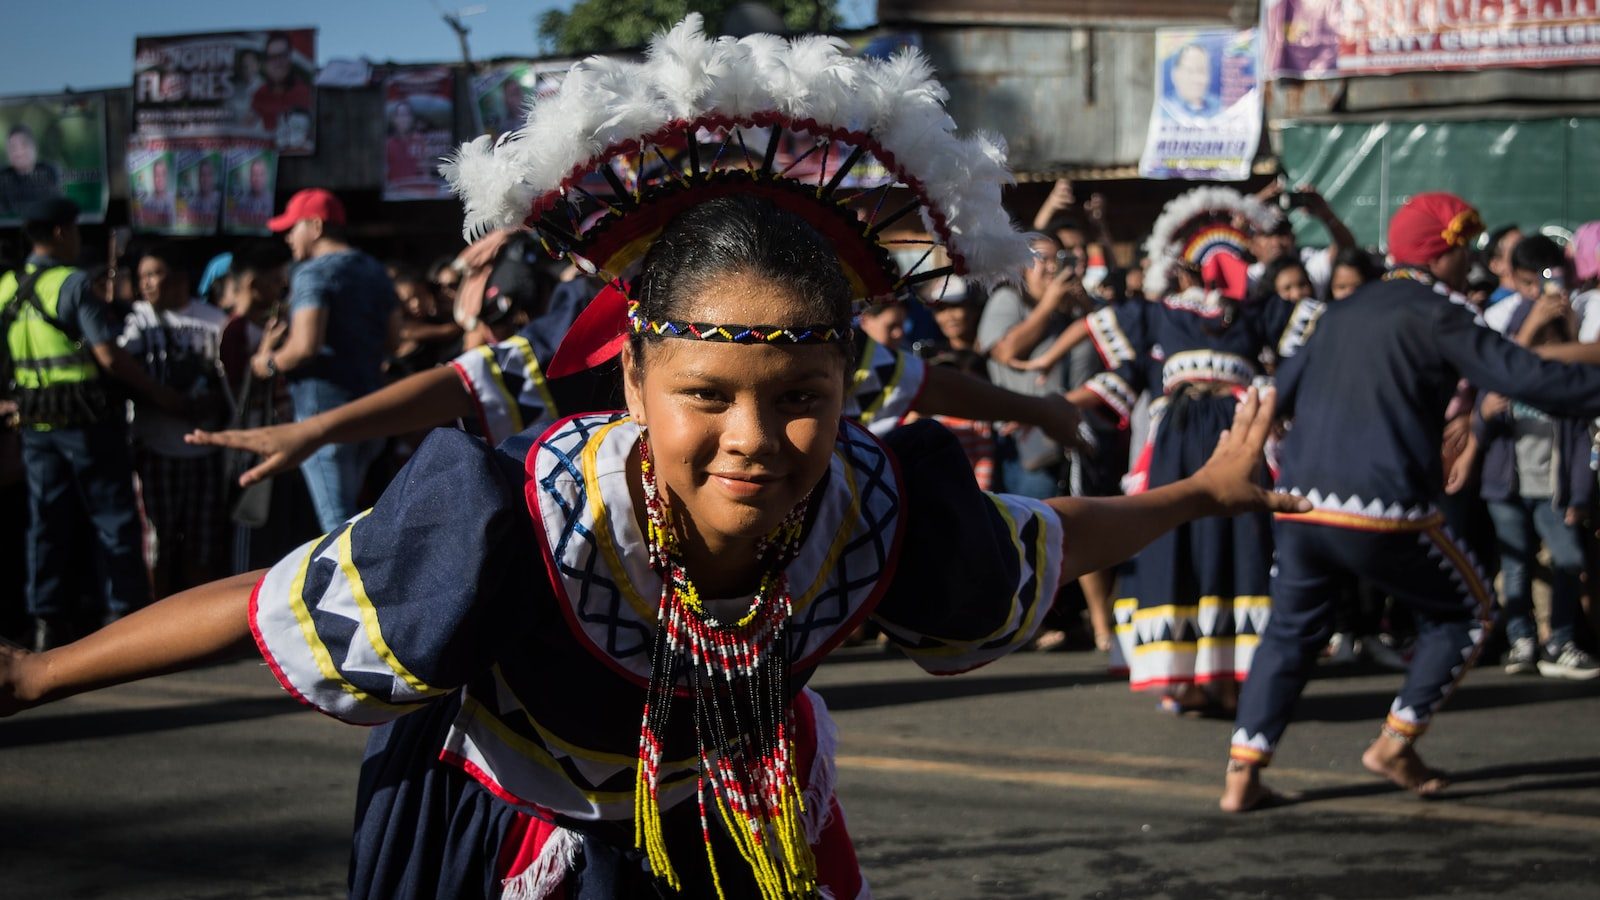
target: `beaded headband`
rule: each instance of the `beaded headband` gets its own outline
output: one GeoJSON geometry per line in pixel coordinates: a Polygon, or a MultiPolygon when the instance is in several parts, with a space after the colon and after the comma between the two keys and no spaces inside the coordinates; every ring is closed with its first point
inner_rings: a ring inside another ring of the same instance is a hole
{"type": "Polygon", "coordinates": [[[718,324],[668,320],[650,320],[640,314],[638,301],[629,300],[627,313],[630,331],[635,334],[692,339],[720,343],[757,344],[812,344],[845,342],[853,335],[852,329],[817,324],[792,326],[718,324]]]}

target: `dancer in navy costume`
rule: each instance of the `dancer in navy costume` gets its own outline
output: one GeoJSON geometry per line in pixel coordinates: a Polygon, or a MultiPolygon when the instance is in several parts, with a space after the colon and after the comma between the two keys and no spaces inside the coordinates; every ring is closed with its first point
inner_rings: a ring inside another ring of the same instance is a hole
{"type": "MultiPolygon", "coordinates": [[[[1124,428],[1138,394],[1153,390],[1150,436],[1132,491],[1170,484],[1198,471],[1231,421],[1239,394],[1267,376],[1262,359],[1291,355],[1296,345],[1294,306],[1274,296],[1245,304],[1248,278],[1243,252],[1247,240],[1234,219],[1269,222],[1276,213],[1230,189],[1207,187],[1188,192],[1167,205],[1146,247],[1154,263],[1150,289],[1159,292],[1159,302],[1134,301],[1102,308],[1063,334],[1042,365],[1087,333],[1107,368],[1072,395],[1078,402],[1110,409],[1124,428]]],[[[1258,635],[1266,624],[1272,547],[1270,518],[1263,512],[1193,521],[1157,539],[1122,569],[1115,611],[1117,641],[1113,648],[1112,670],[1127,669],[1132,690],[1158,690],[1165,711],[1231,715],[1239,684],[1248,674],[1258,635]]]]}
{"type": "MultiPolygon", "coordinates": [[[[0,714],[73,693],[194,664],[250,635],[285,688],[337,719],[376,725],[363,771],[350,892],[359,897],[866,897],[832,786],[833,726],[805,683],[822,657],[868,615],[925,669],[950,674],[987,663],[1028,641],[1064,578],[1105,567],[1188,517],[1304,505],[1254,483],[1272,405],[1249,394],[1213,459],[1197,476],[1136,498],[1035,500],[979,492],[956,439],[932,422],[898,430],[886,445],[842,417],[854,355],[848,318],[855,290],[879,297],[904,275],[866,263],[860,222],[842,221],[826,198],[808,211],[779,205],[787,188],[734,171],[679,179],[641,228],[651,234],[636,297],[626,297],[624,332],[574,329],[581,359],[620,344],[629,412],[576,416],[493,449],[464,433],[434,432],[375,507],[256,575],[184,592],[48,655],[0,649],[0,714]],[[694,192],[733,181],[747,188],[734,197],[694,192]],[[964,553],[935,552],[957,535],[964,553]]],[[[1000,213],[994,147],[932,131],[936,158],[964,157],[940,188],[960,202],[943,236],[954,264],[987,279],[1019,262],[1026,246],[1000,213]]],[[[940,93],[914,55],[890,64],[846,59],[834,53],[831,63],[903,88],[881,93],[891,103],[933,103],[940,93]]],[[[706,45],[693,16],[651,54],[681,60],[706,45]]],[[[587,103],[590,69],[578,67],[565,83],[587,103]]],[[[598,239],[582,244],[604,268],[615,258],[598,239]]],[[[469,216],[494,188],[468,184],[469,216]]],[[[655,70],[624,63],[630,76],[655,70]]]]}
{"type": "Polygon", "coordinates": [[[1460,378],[1563,416],[1600,413],[1600,369],[1545,362],[1487,328],[1462,298],[1449,290],[1465,281],[1468,243],[1483,229],[1474,210],[1452,194],[1420,194],[1396,213],[1389,230],[1390,253],[1401,267],[1319,312],[1302,352],[1279,371],[1280,415],[1291,421],[1280,451],[1279,489],[1309,499],[1312,511],[1277,516],[1277,571],[1272,584],[1272,614],[1241,695],[1221,808],[1244,811],[1272,797],[1259,780],[1290,720],[1292,709],[1330,632],[1338,582],[1354,574],[1366,578],[1410,608],[1417,622],[1416,648],[1407,677],[1363,763],[1370,770],[1422,795],[1444,788],[1446,778],[1424,765],[1413,746],[1474,659],[1492,619],[1493,595],[1469,550],[1450,533],[1433,503],[1442,490],[1441,434],[1445,411],[1460,378]]]}

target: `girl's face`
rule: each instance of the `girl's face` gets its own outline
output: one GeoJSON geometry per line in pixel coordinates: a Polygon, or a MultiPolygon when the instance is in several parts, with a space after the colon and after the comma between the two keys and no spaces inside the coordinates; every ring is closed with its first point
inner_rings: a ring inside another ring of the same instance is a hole
{"type": "MultiPolygon", "coordinates": [[[[684,539],[707,553],[749,552],[756,541],[773,530],[822,478],[830,462],[844,405],[845,355],[828,345],[745,345],[668,338],[648,345],[641,360],[629,345],[624,354],[626,400],[631,416],[646,429],[658,480],[684,539]]],[[[718,276],[689,304],[684,317],[698,322],[799,324],[788,289],[743,273],[718,276]]]]}
{"type": "Polygon", "coordinates": [[[1297,266],[1292,266],[1279,272],[1274,280],[1274,292],[1284,300],[1293,303],[1308,299],[1312,296],[1313,289],[1305,271],[1297,266]]]}
{"type": "Polygon", "coordinates": [[[1364,283],[1361,273],[1351,266],[1340,265],[1335,267],[1330,279],[1330,297],[1334,300],[1344,300],[1364,283]]]}

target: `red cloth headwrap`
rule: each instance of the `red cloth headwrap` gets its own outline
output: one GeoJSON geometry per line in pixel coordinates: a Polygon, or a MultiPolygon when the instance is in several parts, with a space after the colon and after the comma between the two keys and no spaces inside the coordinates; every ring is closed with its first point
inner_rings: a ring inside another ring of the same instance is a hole
{"type": "Polygon", "coordinates": [[[574,322],[545,370],[548,378],[558,378],[598,366],[619,354],[628,336],[628,287],[626,283],[614,281],[605,285],[574,322]]]}
{"type": "Polygon", "coordinates": [[[1396,264],[1425,266],[1455,247],[1466,246],[1484,230],[1478,212],[1458,196],[1442,192],[1416,194],[1398,210],[1391,220],[1388,233],[1389,252],[1396,264]]]}
{"type": "Polygon", "coordinates": [[[1233,253],[1219,252],[1212,254],[1202,268],[1202,278],[1206,289],[1219,291],[1224,297],[1236,301],[1243,301],[1247,294],[1249,281],[1248,264],[1241,258],[1233,253]]]}

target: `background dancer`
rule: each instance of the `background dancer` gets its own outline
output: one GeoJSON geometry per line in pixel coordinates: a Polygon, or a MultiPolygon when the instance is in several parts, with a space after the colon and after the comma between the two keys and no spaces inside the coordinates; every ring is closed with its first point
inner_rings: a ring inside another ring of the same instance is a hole
{"type": "Polygon", "coordinates": [[[1389,250],[1398,266],[1382,280],[1322,308],[1306,328],[1310,341],[1279,370],[1280,415],[1292,421],[1280,450],[1279,489],[1309,499],[1312,511],[1277,516],[1277,570],[1272,587],[1272,614],[1240,698],[1221,809],[1247,811],[1272,797],[1260,781],[1260,769],[1270,762],[1319,651],[1328,640],[1339,580],[1359,574],[1412,610],[1418,629],[1409,673],[1363,763],[1371,771],[1421,795],[1435,793],[1447,784],[1445,777],[1425,765],[1413,746],[1473,660],[1488,630],[1494,598],[1472,555],[1451,533],[1433,502],[1442,493],[1441,424],[1459,378],[1561,414],[1592,415],[1600,411],[1600,369],[1547,363],[1494,333],[1451,288],[1465,284],[1470,242],[1483,230],[1477,212],[1453,194],[1418,194],[1397,212],[1389,226],[1389,250]]]}

